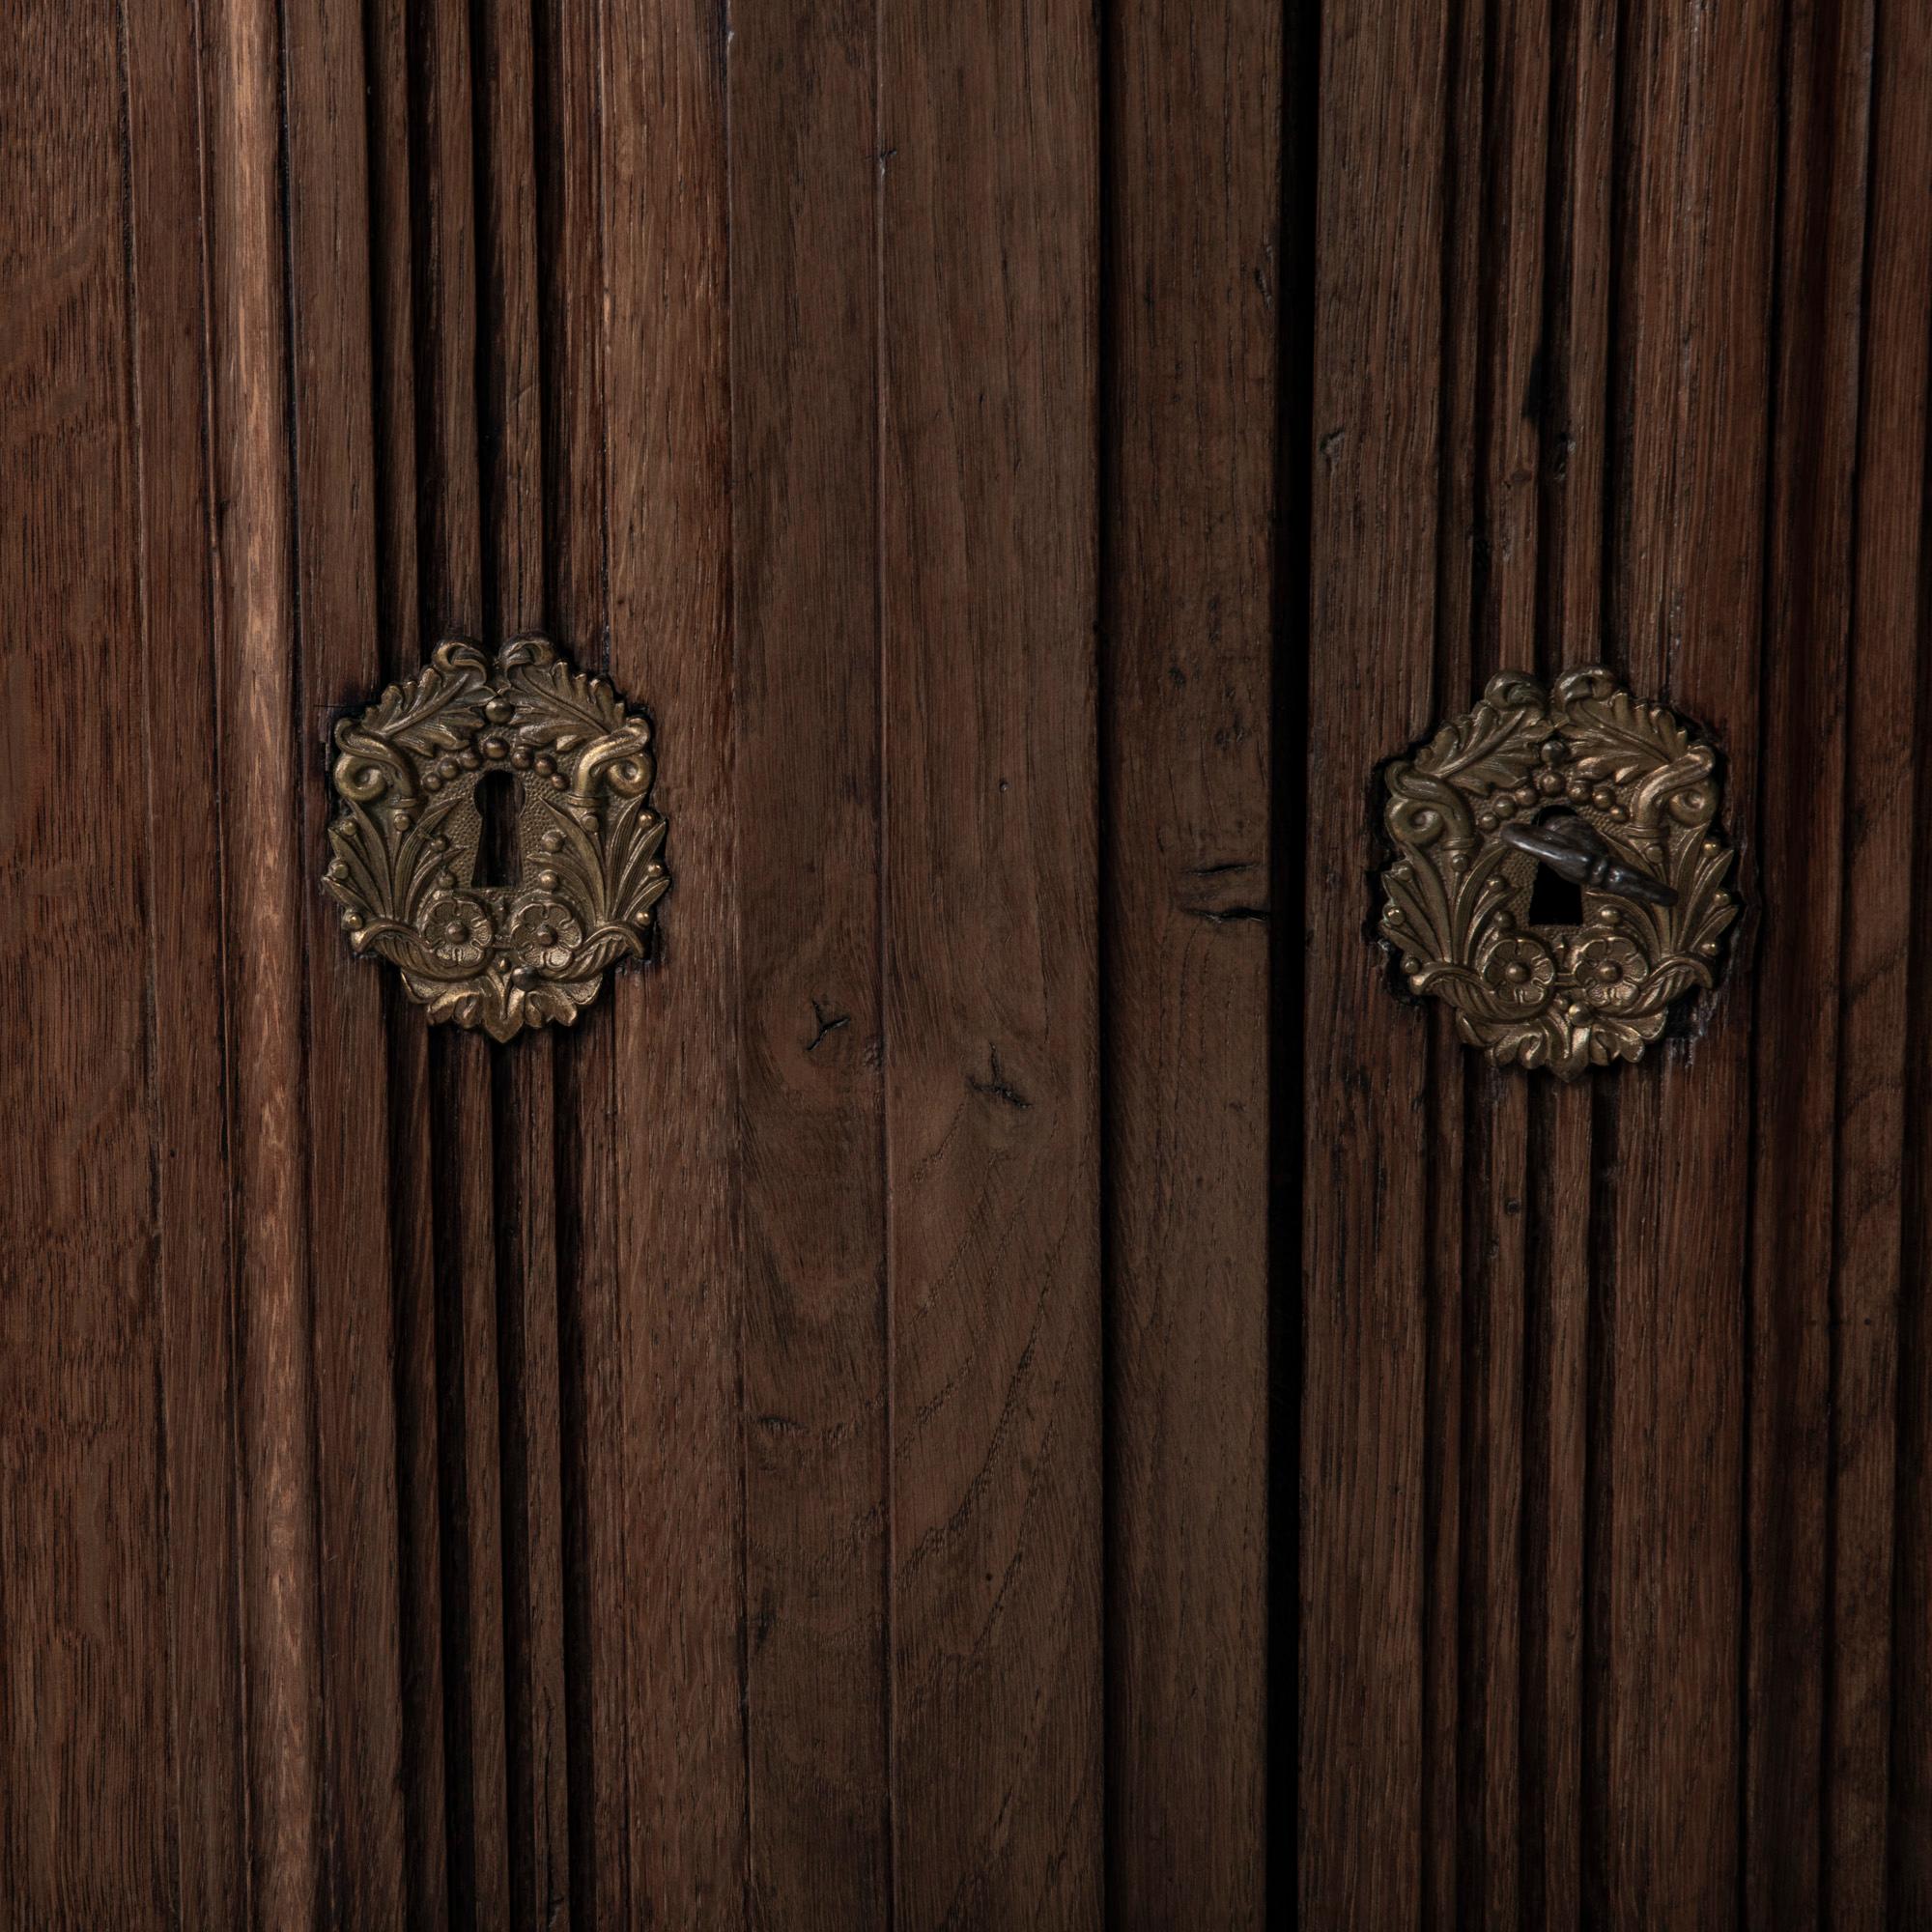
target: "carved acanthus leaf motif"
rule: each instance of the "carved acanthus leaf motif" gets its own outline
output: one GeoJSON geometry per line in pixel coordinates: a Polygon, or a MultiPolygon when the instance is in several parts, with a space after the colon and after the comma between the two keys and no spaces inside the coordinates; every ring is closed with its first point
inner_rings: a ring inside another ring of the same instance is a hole
{"type": "Polygon", "coordinates": [[[1712,987],[1737,906],[1722,883],[1735,857],[1717,827],[1716,754],[1666,706],[1635,700],[1605,668],[1567,672],[1549,689],[1518,672],[1494,677],[1471,711],[1440,726],[1417,752],[1385,768],[1384,826],[1395,855],[1379,876],[1385,897],[1378,927],[1410,992],[1441,998],[1456,1009],[1458,1034],[1498,1063],[1548,1067],[1565,1079],[1615,1060],[1634,1061],[1663,1031],[1671,1006],[1691,992],[1712,987]],[[1586,887],[1578,894],[1583,917],[1572,925],[1535,925],[1529,912],[1538,861],[1498,836],[1504,823],[1560,815],[1600,858],[1646,874],[1675,899],[1666,906],[1586,887]]]}
{"type": "Polygon", "coordinates": [[[324,878],[355,952],[390,959],[431,1020],[481,1027],[502,1040],[526,1026],[573,1022],[618,960],[643,956],[656,904],[669,885],[659,856],[667,828],[648,799],[653,773],[649,725],[605,680],[573,670],[543,637],[522,636],[507,642],[492,662],[473,642],[445,640],[422,670],[335,727],[333,776],[342,809],[329,827],[331,854],[324,878]],[[477,880],[482,827],[476,786],[493,770],[510,773],[518,789],[515,883],[477,880]]]}

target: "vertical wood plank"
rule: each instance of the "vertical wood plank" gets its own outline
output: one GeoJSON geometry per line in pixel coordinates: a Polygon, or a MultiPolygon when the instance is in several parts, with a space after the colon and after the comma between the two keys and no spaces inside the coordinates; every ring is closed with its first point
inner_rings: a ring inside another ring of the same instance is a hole
{"type": "Polygon", "coordinates": [[[1922,185],[1932,163],[1932,29],[1913,10],[1886,7],[1867,53],[1873,90],[1869,230],[1864,242],[1864,321],[1845,816],[1832,1395],[1830,1629],[1825,1705],[1825,1919],[1846,1929],[1912,1922],[1889,1898],[1889,1803],[1895,1710],[1904,1709],[1906,1730],[1923,1727],[1896,1698],[1894,1616],[1923,1627],[1925,1598],[1894,1600],[1899,1312],[1907,1253],[1903,1226],[1909,1031],[1923,1003],[1911,989],[1916,783],[1927,753],[1918,684],[1923,656],[1928,381],[1932,379],[1932,242],[1923,220],[1922,185]]]}
{"type": "MultiPolygon", "coordinates": [[[[615,1278],[617,1229],[613,1188],[614,1030],[608,997],[555,1042],[558,1403],[561,1421],[562,1592],[571,1911],[579,1926],[618,1927],[629,1922],[625,1668],[623,1645],[622,1358],[615,1278]]],[[[544,579],[550,626],[585,667],[610,670],[604,374],[605,275],[602,189],[601,10],[541,0],[535,11],[537,219],[544,420],[544,579]]]]}
{"type": "Polygon", "coordinates": [[[299,652],[300,868],[308,903],[304,1017],[318,1432],[325,1719],[330,1796],[326,1852],[329,1916],[358,1923],[397,1923],[404,1910],[400,1664],[385,1062],[381,978],[353,960],[315,884],[334,802],[327,787],[330,721],[344,706],[363,701],[379,678],[375,577],[373,386],[361,12],[304,0],[283,9],[287,99],[287,229],[295,451],[296,626],[283,648],[299,652]]]}
{"type": "MultiPolygon", "coordinates": [[[[1918,445],[1924,441],[1927,375],[1911,402],[1900,409],[1891,386],[1894,355],[1907,366],[1925,342],[1924,326],[1915,343],[1909,330],[1915,287],[1927,276],[1923,232],[1904,232],[1915,181],[1923,182],[1932,134],[1932,22],[1917,10],[1887,4],[1879,21],[1886,65],[1877,85],[1872,257],[1876,278],[1881,243],[1898,251],[1875,284],[1871,314],[1900,317],[1902,334],[1871,342],[1867,430],[1874,455],[1874,483],[1889,487],[1877,535],[1893,563],[1868,597],[1861,576],[1860,635],[1882,652],[1910,647],[1916,656],[1909,946],[1914,964],[1932,953],[1932,664],[1924,640],[1932,612],[1925,560],[1931,506],[1925,473],[1915,469],[1910,484],[1896,470],[1916,444],[1908,426],[1918,418],[1918,445]],[[1909,546],[1917,545],[1920,567],[1908,575],[1906,561],[1909,546]]],[[[1894,1927],[1932,1920],[1932,1727],[1923,1720],[1932,1701],[1932,1032],[1917,996],[1906,1020],[1906,1102],[1900,1136],[1902,1189],[1897,1351],[1890,1699],[1888,1723],[1887,1908],[1894,1927]]]]}
{"type": "MultiPolygon", "coordinates": [[[[1493,1124],[1481,1109],[1496,1089],[1471,1062],[1447,1006],[1428,1013],[1430,1064],[1422,1103],[1430,1121],[1430,1175],[1424,1198],[1429,1363],[1424,1376],[1424,1657],[1422,1661],[1422,1923],[1429,1931],[1460,1923],[1484,1878],[1482,1804],[1492,1780],[1482,1751],[1488,1711],[1484,1602],[1492,1377],[1472,1344],[1488,1342],[1488,1145],[1493,1124]]],[[[1441,168],[1441,328],[1432,717],[1451,717],[1469,706],[1482,683],[1477,635],[1486,552],[1480,522],[1488,464],[1484,450],[1484,109],[1492,20],[1488,7],[1463,6],[1445,13],[1441,168]]]]}
{"type": "Polygon", "coordinates": [[[280,215],[281,52],[275,9],[262,0],[217,0],[208,9],[208,170],[211,232],[220,704],[232,999],[230,1032],[238,1298],[242,1332],[243,1547],[250,1844],[258,1923],[292,1928],[315,1923],[321,1911],[324,1756],[321,1689],[312,1284],[304,1196],[305,1097],[301,1065],[304,885],[298,861],[299,788],[294,649],[296,601],[288,422],[286,269],[280,215]]]}
{"type": "MultiPolygon", "coordinates": [[[[563,1927],[569,1920],[568,1757],[565,1729],[560,1389],[558,1380],[554,1037],[543,1030],[492,1053],[497,1296],[501,1352],[506,1767],[511,1922],[563,1927]]],[[[544,454],[533,26],[528,0],[489,0],[474,13],[478,99],[473,106],[479,155],[479,405],[482,415],[486,637],[491,646],[545,623],[544,454]]]]}
{"type": "MultiPolygon", "coordinates": [[[[444,1027],[432,1030],[426,1052],[436,1246],[447,1833],[450,1912],[455,1922],[510,1922],[500,1386],[491,1048],[484,1036],[444,1027]]],[[[420,639],[426,648],[449,634],[483,639],[486,629],[485,513],[479,443],[480,280],[471,33],[467,9],[439,3],[423,10],[413,41],[412,188],[420,639]]]]}
{"type": "Polygon", "coordinates": [[[1097,46],[1091,10],[1055,1],[1021,15],[895,6],[885,11],[880,53],[883,659],[885,735],[889,1233],[893,1332],[895,1757],[895,1888],[899,1921],[1098,1925],[1102,1884],[1102,1630],[1098,1221],[1094,644],[1097,46]]]}
{"type": "MultiPolygon", "coordinates": [[[[156,1285],[161,1324],[160,1432],[165,1485],[177,1889],[174,1908],[182,1923],[241,1924],[247,1920],[246,1849],[238,1828],[244,1784],[235,1480],[238,1424],[225,1105],[222,876],[218,813],[170,811],[170,799],[217,796],[207,444],[204,253],[181,240],[201,213],[198,42],[165,5],[143,4],[124,14],[136,423],[140,443],[139,555],[144,586],[142,697],[147,709],[148,923],[153,977],[156,1285]]],[[[113,1684],[119,1731],[128,1735],[126,1687],[113,1684]]],[[[69,1833],[71,1854],[93,1856],[86,1834],[69,1833]]],[[[130,1922],[122,1909],[95,1915],[130,1922]]]]}
{"type": "MultiPolygon", "coordinates": [[[[1732,1922],[1739,1909],[1744,1262],[1747,1200],[1750,986],[1735,980],[1711,1011],[1703,1039],[1653,1058],[1617,1085],[1613,1259],[1608,1280],[1607,1624],[1603,1634],[1607,1790],[1618,1806],[1604,1852],[1609,1906],[1621,1919],[1732,1922]]],[[[1692,18],[1672,6],[1636,5],[1622,52],[1624,194],[1619,213],[1612,640],[1636,689],[1674,701],[1742,758],[1757,740],[1777,23],[1752,9],[1692,18]]],[[[1753,841],[1747,788],[1731,787],[1727,823],[1747,852],[1753,841]]]]}
{"type": "Polygon", "coordinates": [[[1764,949],[1756,977],[1754,1217],[1750,1244],[1747,1709],[1746,1901],[1751,1920],[1819,1913],[1825,1797],[1824,1688],[1827,1676],[1830,1414],[1835,1160],[1820,1157],[1835,1142],[1847,652],[1850,632],[1869,124],[1871,6],[1853,4],[1794,11],[1787,59],[1778,257],[1778,329],[1763,671],[1759,875],[1781,937],[1764,949]],[[1793,1037],[1815,1041],[1814,1051],[1791,1055],[1793,1037]]]}
{"type": "Polygon", "coordinates": [[[1270,742],[1283,63],[1281,10],[1253,4],[1192,19],[1139,0],[1115,14],[1108,40],[1103,390],[1101,751],[1104,859],[1103,1141],[1108,1345],[1108,1895],[1122,1926],[1259,1922],[1264,1914],[1267,1603],[1270,742]]]}
{"type": "MultiPolygon", "coordinates": [[[[1475,1112],[1483,1069],[1471,1064],[1447,1007],[1431,1006],[1425,1109],[1431,1162],[1424,1193],[1427,1334],[1423,1429],[1436,1452],[1427,1460],[1423,1527],[1424,1566],[1422,1922],[1426,1932],[1459,1924],[1481,1850],[1477,1816],[1484,1768],[1470,1756],[1484,1700],[1472,1698],[1471,1637],[1484,1626],[1467,1602],[1472,1571],[1480,1588],[1484,1494],[1469,1463],[1486,1406],[1481,1359],[1470,1354],[1471,1327],[1485,1310],[1485,1285],[1469,1265],[1470,1240],[1480,1236],[1487,1124],[1475,1112]]],[[[1444,9],[1440,233],[1436,241],[1442,307],[1437,359],[1438,439],[1432,718],[1449,717],[1466,708],[1480,683],[1475,649],[1481,455],[1478,400],[1482,341],[1485,60],[1491,14],[1484,5],[1464,3],[1444,9]]]]}
{"type": "Polygon", "coordinates": [[[662,910],[661,972],[619,976],[611,987],[618,1086],[610,1129],[618,1230],[615,1283],[622,1325],[625,1599],[610,1608],[626,1629],[632,1909],[638,1918],[696,1928],[741,1924],[746,1905],[746,1782],[739,1257],[736,1231],[736,861],[733,815],[724,18],[696,0],[611,0],[605,14],[603,165],[608,256],[607,337],[612,677],[659,720],[657,798],[670,827],[665,858],[674,883],[662,910]]]}
{"type": "Polygon", "coordinates": [[[780,0],[736,11],[730,49],[734,602],[740,902],[747,1571],[752,1922],[835,1928],[890,1922],[886,1306],[879,847],[880,770],[876,456],[878,161],[871,150],[876,44],[872,0],[828,8],[780,0]]]}
{"type": "Polygon", "coordinates": [[[1308,765],[1307,1158],[1305,1178],[1300,1640],[1300,1905],[1307,1923],[1415,1923],[1421,1909],[1425,1207],[1432,1153],[1422,1106],[1427,1054],[1423,1027],[1405,1025],[1364,949],[1365,785],[1379,761],[1420,735],[1430,721],[1435,598],[1445,65],[1443,17],[1424,6],[1389,11],[1372,35],[1323,10],[1313,422],[1312,601],[1308,765]]]}
{"type": "Polygon", "coordinates": [[[1584,1543],[1587,1486],[1587,1358],[1591,1267],[1591,1093],[1581,1084],[1532,1095],[1527,1209],[1533,1236],[1526,1266],[1523,1452],[1523,1567],[1521,1922],[1527,1928],[1575,1926],[1580,1916],[1582,1839],[1584,1543]]]}
{"type": "MultiPolygon", "coordinates": [[[[1585,1805],[1584,1766],[1588,1736],[1584,1672],[1588,1524],[1594,1520],[1589,1438],[1591,1337],[1597,1315],[1596,1267],[1608,1232],[1599,1223],[1594,1113],[1602,1082],[1595,1079],[1532,1094],[1524,1462],[1526,1602],[1533,1605],[1523,1662],[1524,1924],[1554,1928],[1577,1924],[1582,1908],[1585,1839],[1602,1816],[1585,1805]]],[[[1553,23],[1542,388],[1534,403],[1539,424],[1541,668],[1546,678],[1604,660],[1610,645],[1605,635],[1605,498],[1607,477],[1612,163],[1615,134],[1617,7],[1609,0],[1560,10],[1553,23]]]]}
{"type": "MultiPolygon", "coordinates": [[[[439,1929],[448,1923],[447,1791],[444,1757],[443,1618],[435,1207],[431,1168],[428,1044],[421,1013],[392,976],[384,976],[394,1348],[401,1681],[403,1699],[403,1827],[411,1926],[439,1929]]],[[[412,198],[408,0],[373,0],[366,15],[375,461],[369,487],[376,508],[376,609],[383,678],[391,683],[413,674],[422,662],[416,445],[414,242],[412,198]]]]}
{"type": "Polygon", "coordinates": [[[20,1922],[112,1920],[158,1928],[175,1918],[183,1881],[175,1861],[177,1715],[168,1671],[170,1516],[163,1463],[172,1310],[156,1274],[180,1258],[165,1233],[170,1162],[149,1020],[158,980],[156,898],[167,866],[148,851],[151,761],[168,753],[137,708],[149,654],[176,643],[146,564],[142,308],[128,224],[136,210],[124,21],[27,6],[6,20],[0,69],[6,191],[0,210],[7,342],[0,457],[10,509],[0,540],[0,580],[22,617],[6,655],[9,777],[0,827],[9,895],[3,951],[16,1015],[0,1087],[15,1130],[0,1208],[0,1594],[9,1665],[0,1698],[0,1887],[20,1922]],[[130,1728],[151,1741],[152,1756],[126,1749],[130,1728]]]}
{"type": "MultiPolygon", "coordinates": [[[[1859,654],[1889,667],[1913,664],[1913,779],[1909,793],[1913,823],[1907,961],[1924,959],[1932,939],[1932,653],[1926,652],[1928,481],[1918,460],[1927,436],[1927,287],[1932,275],[1923,225],[1910,213],[1932,152],[1932,22],[1917,10],[1887,4],[1881,14],[1877,81],[1864,455],[1860,500],[1859,654]]],[[[1857,1738],[1867,1757],[1847,1767],[1849,1851],[1870,1858],[1871,1754],[1881,1722],[1887,1746],[1887,1907],[1889,1924],[1906,1927],[1932,1918],[1932,1730],[1923,1716],[1932,1703],[1932,1028],[1925,1025],[1922,998],[1913,996],[1906,1017],[1906,1102],[1899,1134],[1902,1195],[1896,1325],[1897,1369],[1889,1707],[1884,1718],[1867,1717],[1876,1653],[1857,1639],[1875,1621],[1868,1606],[1850,1625],[1848,1695],[1833,1709],[1833,1754],[1857,1738]]],[[[1846,1507],[1858,1490],[1840,1477],[1840,1508],[1855,1531],[1844,1546],[1854,1557],[1870,1547],[1870,1502],[1854,1518],[1846,1507]]],[[[1842,1442],[1873,1455],[1870,1423],[1861,1404],[1842,1442]]],[[[1861,1902],[1870,1898],[1870,1871],[1849,1859],[1861,1902]]],[[[1897,783],[1897,774],[1874,766],[1865,783],[1897,783]]],[[[1861,1335],[1842,1358],[1855,1365],[1870,1347],[1861,1335]]],[[[1842,1826],[1833,1815],[1834,1879],[1842,1826]]],[[[1866,1179],[1883,1186],[1883,1166],[1866,1179]]]]}
{"type": "MultiPolygon", "coordinates": [[[[1543,1611],[1524,1592],[1522,1568],[1531,1081],[1479,1065],[1459,1043],[1469,1121],[1461,1253],[1465,1272],[1463,1547],[1461,1916],[1480,1923],[1508,1924],[1520,1918],[1523,1791],[1521,1698],[1527,1628],[1543,1611]]],[[[1481,199],[1465,217],[1479,239],[1470,284],[1450,283],[1451,313],[1469,312],[1474,382],[1470,516],[1444,505],[1451,539],[1470,544],[1468,612],[1439,612],[1438,638],[1466,631],[1467,685],[1445,696],[1443,710],[1460,712],[1497,670],[1538,666],[1541,440],[1536,418],[1541,370],[1551,48],[1548,12],[1533,4],[1502,4],[1492,10],[1480,68],[1481,125],[1456,130],[1457,168],[1473,163],[1481,199]]]]}

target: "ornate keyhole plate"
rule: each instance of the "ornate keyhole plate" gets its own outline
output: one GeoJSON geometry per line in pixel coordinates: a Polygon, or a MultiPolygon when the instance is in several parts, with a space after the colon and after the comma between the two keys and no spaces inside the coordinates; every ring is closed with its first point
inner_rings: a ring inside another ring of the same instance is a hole
{"type": "Polygon", "coordinates": [[[669,884],[658,856],[666,825],[648,800],[653,775],[649,725],[605,680],[575,671],[541,636],[510,639],[492,660],[472,642],[445,640],[422,670],[335,727],[332,776],[342,809],[329,827],[331,854],[324,878],[356,954],[377,953],[397,965],[410,995],[427,1007],[429,1019],[483,1028],[498,1040],[553,1020],[568,1025],[596,995],[607,968],[627,956],[643,956],[654,906],[669,884]],[[483,822],[475,792],[486,773],[507,771],[517,786],[514,884],[477,878],[483,822]]]}
{"type": "Polygon", "coordinates": [[[1568,1080],[1588,1066],[1636,1059],[1662,1032],[1674,1002],[1714,985],[1737,905],[1721,884],[1735,856],[1719,831],[1716,752],[1666,706],[1637,701],[1604,668],[1568,672],[1549,689],[1520,673],[1495,676],[1472,710],[1441,726],[1422,749],[1386,766],[1384,823],[1396,853],[1379,877],[1385,896],[1378,926],[1410,991],[1445,999],[1456,1010],[1459,1035],[1497,1063],[1548,1067],[1568,1080]],[[1580,918],[1560,923],[1535,923],[1531,909],[1539,869],[1547,866],[1574,889],[1580,918]]]}

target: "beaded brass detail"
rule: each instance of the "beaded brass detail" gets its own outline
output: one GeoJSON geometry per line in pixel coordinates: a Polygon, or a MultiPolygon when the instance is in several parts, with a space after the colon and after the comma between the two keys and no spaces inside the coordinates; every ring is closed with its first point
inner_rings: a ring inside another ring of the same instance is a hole
{"type": "Polygon", "coordinates": [[[390,959],[430,1020],[482,1028],[499,1041],[551,1021],[569,1025],[599,991],[605,970],[627,956],[643,957],[654,906],[670,883],[658,857],[667,828],[648,799],[654,773],[649,724],[603,680],[573,670],[543,637],[513,638],[492,660],[473,642],[445,640],[422,670],[334,728],[333,781],[342,809],[331,824],[325,887],[338,903],[353,952],[390,959]],[[477,880],[484,821],[475,793],[486,775],[506,772],[515,789],[516,851],[511,881],[477,880]]]}
{"type": "Polygon", "coordinates": [[[1636,1060],[1662,1032],[1673,1004],[1715,983],[1737,905],[1721,885],[1735,856],[1719,829],[1715,751],[1666,706],[1635,701],[1606,669],[1589,668],[1562,675],[1550,689],[1517,672],[1493,677],[1475,708],[1442,726],[1422,749],[1386,766],[1384,823],[1396,855],[1379,875],[1385,897],[1378,928],[1409,991],[1442,998],[1456,1009],[1458,1034],[1496,1063],[1547,1067],[1568,1080],[1589,1066],[1636,1060]],[[1576,891],[1579,920],[1535,923],[1530,907],[1540,867],[1547,867],[1576,891]]]}

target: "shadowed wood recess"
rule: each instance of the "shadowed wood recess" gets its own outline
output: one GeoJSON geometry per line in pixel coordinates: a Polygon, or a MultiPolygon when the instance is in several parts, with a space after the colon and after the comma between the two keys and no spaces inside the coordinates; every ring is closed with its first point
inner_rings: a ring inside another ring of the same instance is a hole
{"type": "Polygon", "coordinates": [[[0,824],[12,998],[0,1087],[0,1927],[927,1929],[1623,1927],[1932,1925],[1932,1017],[1914,963],[1932,951],[1932,14],[1906,0],[13,0],[0,26],[0,584],[13,616],[0,824]],[[1374,941],[1377,773],[1499,673],[1602,664],[1702,725],[1719,751],[1742,914],[1723,988],[1638,1064],[1560,1083],[1484,1065],[1435,1009],[1398,1002],[1374,941]],[[578,1018],[506,1044],[426,1021],[388,970],[352,957],[326,892],[331,728],[453,636],[495,644],[538,630],[651,713],[669,874],[653,948],[578,1018]]]}

